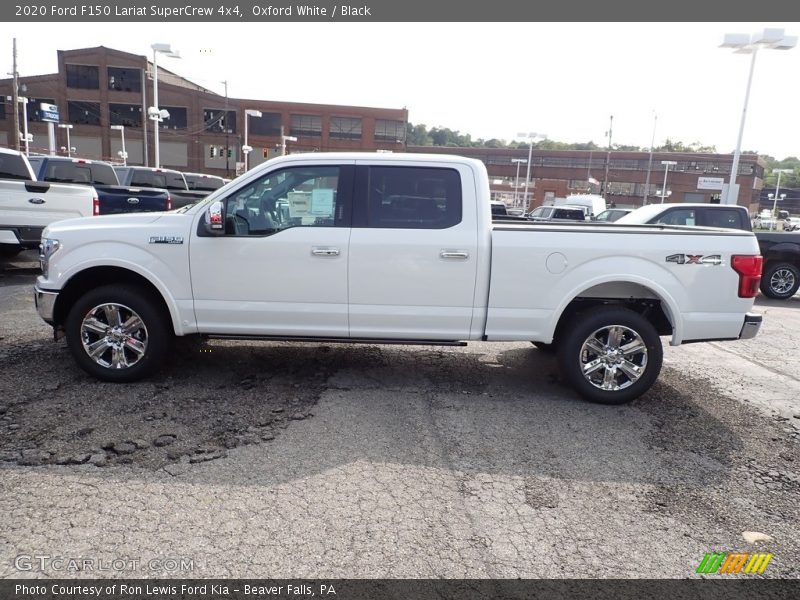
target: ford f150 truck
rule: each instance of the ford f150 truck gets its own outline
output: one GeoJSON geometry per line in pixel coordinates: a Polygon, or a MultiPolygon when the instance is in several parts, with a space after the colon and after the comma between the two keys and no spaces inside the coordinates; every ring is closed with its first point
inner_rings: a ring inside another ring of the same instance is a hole
{"type": "Polygon", "coordinates": [[[161,367],[173,336],[199,335],[223,338],[454,345],[471,340],[528,341],[556,345],[563,376],[583,397],[610,405],[631,400],[652,387],[662,365],[661,336],[671,335],[671,344],[749,338],[758,332],[762,315],[750,313],[762,269],[756,241],[751,232],[583,223],[492,223],[488,175],[482,162],[473,159],[428,155],[316,153],[291,155],[267,161],[213,193],[202,203],[169,213],[115,216],[67,221],[48,228],[43,236],[42,270],[34,291],[38,312],[65,340],[78,365],[97,378],[114,382],[136,381],[161,367]]]}
{"type": "Polygon", "coordinates": [[[65,157],[46,156],[30,157],[30,161],[38,180],[43,181],[93,186],[97,192],[99,203],[99,214],[103,215],[133,212],[149,212],[169,210],[172,208],[169,192],[164,189],[121,186],[112,166],[105,162],[65,157]]]}
{"type": "Polygon", "coordinates": [[[14,150],[0,148],[0,257],[13,256],[23,250],[39,247],[43,227],[58,220],[98,214],[96,192],[92,187],[78,188],[74,186],[58,185],[37,181],[34,173],[24,154],[14,150]]]}
{"type": "Polygon", "coordinates": [[[195,203],[209,195],[209,190],[190,190],[182,173],[174,170],[139,166],[130,166],[126,167],[114,167],[121,184],[149,188],[153,187],[160,188],[165,188],[170,194],[173,208],[180,208],[195,203]]]}
{"type": "MultiPolygon", "coordinates": [[[[639,208],[617,221],[619,223],[640,223],[733,228],[751,232],[752,226],[748,210],[744,207],[736,205],[669,203],[665,204],[654,204],[639,208]]],[[[800,287],[800,234],[793,233],[757,231],[755,234],[764,263],[760,289],[765,296],[775,299],[788,299],[795,295],[800,287]]]]}

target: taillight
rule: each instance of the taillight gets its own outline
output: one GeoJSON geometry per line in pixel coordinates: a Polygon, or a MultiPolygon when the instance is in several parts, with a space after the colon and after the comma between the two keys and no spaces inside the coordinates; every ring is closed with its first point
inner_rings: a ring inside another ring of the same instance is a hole
{"type": "Polygon", "coordinates": [[[763,257],[759,255],[733,255],[731,262],[731,267],[740,275],[738,295],[742,298],[753,298],[757,295],[763,266],[763,257]]]}
{"type": "Polygon", "coordinates": [[[172,210],[172,205],[171,196],[168,195],[167,198],[167,211],[172,210]]]}
{"type": "Polygon", "coordinates": [[[96,216],[100,215],[100,207],[99,198],[94,196],[93,201],[93,216],[96,216]]]}

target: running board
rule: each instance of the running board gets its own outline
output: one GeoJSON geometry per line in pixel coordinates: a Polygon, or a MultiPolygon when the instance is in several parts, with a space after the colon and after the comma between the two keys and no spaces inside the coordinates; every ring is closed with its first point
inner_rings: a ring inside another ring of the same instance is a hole
{"type": "Polygon", "coordinates": [[[391,345],[416,345],[439,346],[450,346],[463,347],[468,345],[466,341],[425,340],[415,339],[389,339],[367,338],[355,338],[284,336],[243,335],[227,334],[201,334],[205,337],[212,339],[239,340],[282,341],[316,343],[372,344],[391,345]]]}

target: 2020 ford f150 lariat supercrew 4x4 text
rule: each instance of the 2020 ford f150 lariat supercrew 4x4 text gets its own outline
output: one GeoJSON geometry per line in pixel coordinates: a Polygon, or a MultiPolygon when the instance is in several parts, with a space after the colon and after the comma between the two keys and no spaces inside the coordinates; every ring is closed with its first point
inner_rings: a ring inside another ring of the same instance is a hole
{"type": "Polygon", "coordinates": [[[663,363],[660,335],[671,335],[671,344],[754,337],[762,316],[749,312],[758,289],[761,261],[755,239],[750,232],[644,226],[597,225],[592,223],[492,223],[488,175],[482,162],[468,158],[425,155],[321,153],[284,156],[264,163],[192,206],[170,213],[71,220],[44,231],[43,273],[37,280],[35,294],[39,314],[65,337],[77,364],[97,378],[120,382],[137,380],[160,368],[173,336],[201,335],[228,338],[387,343],[454,344],[470,340],[527,341],[556,345],[563,377],[584,397],[602,403],[625,403],[650,389],[663,363]]]}

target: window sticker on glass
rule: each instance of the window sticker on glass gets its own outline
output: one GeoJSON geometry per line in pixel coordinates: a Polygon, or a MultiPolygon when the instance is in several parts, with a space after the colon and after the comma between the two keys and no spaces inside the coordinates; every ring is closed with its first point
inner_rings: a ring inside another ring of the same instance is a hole
{"type": "Polygon", "coordinates": [[[288,193],[288,197],[290,216],[293,217],[301,217],[309,215],[311,195],[307,192],[301,192],[294,191],[288,193]]]}
{"type": "Polygon", "coordinates": [[[312,189],[311,198],[311,215],[319,217],[323,217],[332,218],[334,211],[334,189],[312,189]]]}

